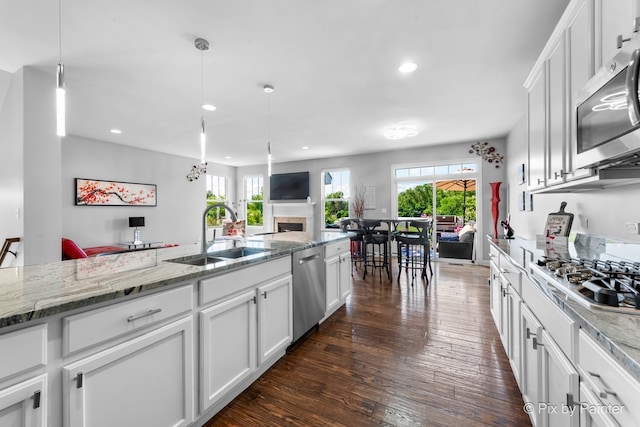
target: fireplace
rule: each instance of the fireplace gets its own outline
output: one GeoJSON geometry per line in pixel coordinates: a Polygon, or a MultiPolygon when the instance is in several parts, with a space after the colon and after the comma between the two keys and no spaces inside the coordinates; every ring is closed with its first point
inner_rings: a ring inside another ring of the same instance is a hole
{"type": "Polygon", "coordinates": [[[284,217],[280,216],[274,218],[274,231],[280,232],[293,231],[306,231],[306,223],[307,219],[304,217],[284,217]]]}
{"type": "Polygon", "coordinates": [[[271,225],[272,231],[276,232],[291,231],[306,232],[309,236],[313,236],[314,230],[314,213],[315,203],[274,203],[269,210],[271,214],[270,220],[266,219],[271,225]]]}

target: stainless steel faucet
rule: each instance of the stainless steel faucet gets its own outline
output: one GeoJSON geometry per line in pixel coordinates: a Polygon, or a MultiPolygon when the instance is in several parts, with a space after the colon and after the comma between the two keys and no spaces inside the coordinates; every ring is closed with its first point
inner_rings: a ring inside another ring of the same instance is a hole
{"type": "Polygon", "coordinates": [[[206,239],[207,223],[207,214],[213,209],[218,207],[222,207],[226,209],[229,213],[233,222],[237,222],[237,216],[230,206],[220,202],[218,202],[210,205],[206,208],[203,214],[202,237],[202,254],[205,254],[210,246],[216,241],[214,237],[214,241],[209,244],[206,239]]]}

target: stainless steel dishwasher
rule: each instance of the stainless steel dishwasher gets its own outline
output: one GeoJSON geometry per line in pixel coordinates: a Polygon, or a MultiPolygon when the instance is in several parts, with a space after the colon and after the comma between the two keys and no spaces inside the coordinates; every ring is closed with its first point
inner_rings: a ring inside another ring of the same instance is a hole
{"type": "Polygon", "coordinates": [[[293,341],[296,341],[312,328],[317,325],[324,315],[325,311],[326,298],[325,269],[323,255],[323,250],[321,246],[293,252],[292,257],[293,292],[293,341]]]}

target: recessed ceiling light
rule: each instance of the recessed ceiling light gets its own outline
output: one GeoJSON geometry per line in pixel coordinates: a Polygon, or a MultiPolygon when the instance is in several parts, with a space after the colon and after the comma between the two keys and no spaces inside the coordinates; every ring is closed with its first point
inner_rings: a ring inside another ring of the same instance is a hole
{"type": "Polygon", "coordinates": [[[302,146],[304,147],[300,147],[304,150],[306,150],[310,148],[307,146],[302,146]]]}
{"type": "Polygon", "coordinates": [[[274,87],[271,85],[264,85],[263,89],[265,93],[272,93],[274,91],[274,87]]]}
{"type": "Polygon", "coordinates": [[[230,159],[233,157],[229,156],[225,156],[225,159],[230,159]]]}
{"type": "Polygon", "coordinates": [[[399,67],[399,71],[402,73],[409,73],[414,72],[417,68],[417,64],[412,62],[405,62],[399,67]]]}
{"type": "Polygon", "coordinates": [[[121,130],[117,129],[113,128],[115,129],[111,129],[110,132],[114,134],[121,134],[122,132],[121,130]]]}
{"type": "Polygon", "coordinates": [[[201,108],[207,111],[215,111],[216,109],[217,108],[213,105],[209,104],[203,104],[201,108]]]}

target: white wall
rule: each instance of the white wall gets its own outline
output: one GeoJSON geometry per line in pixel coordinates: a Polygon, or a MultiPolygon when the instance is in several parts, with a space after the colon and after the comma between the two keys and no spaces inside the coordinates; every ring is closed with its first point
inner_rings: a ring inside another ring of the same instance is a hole
{"type": "Polygon", "coordinates": [[[507,156],[508,160],[507,171],[508,180],[512,183],[509,187],[509,197],[511,208],[512,225],[517,236],[532,239],[543,231],[548,213],[558,211],[562,200],[567,202],[566,211],[574,214],[573,231],[632,241],[640,241],[640,236],[626,233],[625,222],[640,222],[640,192],[637,184],[578,193],[552,194],[537,194],[533,196],[533,212],[524,212],[517,209],[517,192],[526,190],[526,184],[521,185],[517,184],[517,166],[522,163],[526,164],[527,146],[526,121],[524,115],[508,136],[507,156]]]}
{"type": "MultiPolygon", "coordinates": [[[[185,177],[196,160],[127,146],[73,136],[64,138],[62,149],[62,189],[63,235],[75,241],[82,247],[106,245],[133,240],[133,230],[128,227],[128,216],[145,216],[145,227],[141,229],[142,240],[170,243],[187,244],[198,242],[201,238],[202,214],[206,205],[206,183],[203,177],[190,182],[185,177]],[[74,205],[75,189],[74,178],[98,179],[153,184],[157,185],[157,207],[133,206],[78,206],[74,205]]],[[[222,165],[210,164],[207,172],[234,178],[235,168],[222,165]]]]}
{"type": "MultiPolygon", "coordinates": [[[[4,90],[0,110],[0,246],[8,238],[23,237],[23,215],[24,210],[23,193],[24,186],[23,161],[23,72],[21,70],[11,75],[5,95],[4,90]]],[[[9,255],[2,266],[22,265],[23,261],[22,243],[18,251],[18,260],[9,255]]]]}
{"type": "MultiPolygon", "coordinates": [[[[482,236],[492,231],[491,211],[489,182],[504,181],[505,167],[496,168],[492,165],[483,161],[477,156],[468,152],[472,143],[477,141],[455,143],[411,149],[401,149],[368,154],[273,164],[273,173],[280,173],[310,171],[310,189],[312,202],[317,203],[314,211],[315,217],[314,230],[321,230],[321,208],[320,204],[321,190],[321,171],[328,169],[349,168],[351,172],[352,190],[355,185],[375,186],[376,194],[376,210],[365,210],[365,218],[387,218],[391,216],[392,165],[402,164],[459,161],[470,159],[477,161],[481,166],[477,195],[478,205],[478,235],[479,239],[478,258],[483,259],[488,250],[488,244],[482,236]]],[[[242,192],[242,180],[244,176],[260,174],[266,177],[266,164],[238,168],[238,194],[240,199],[242,192]]],[[[504,154],[506,139],[496,139],[487,141],[494,146],[500,154],[504,154]]],[[[500,210],[502,220],[506,207],[507,190],[502,188],[500,210]]],[[[265,183],[265,199],[268,200],[268,179],[265,183]]]]}

